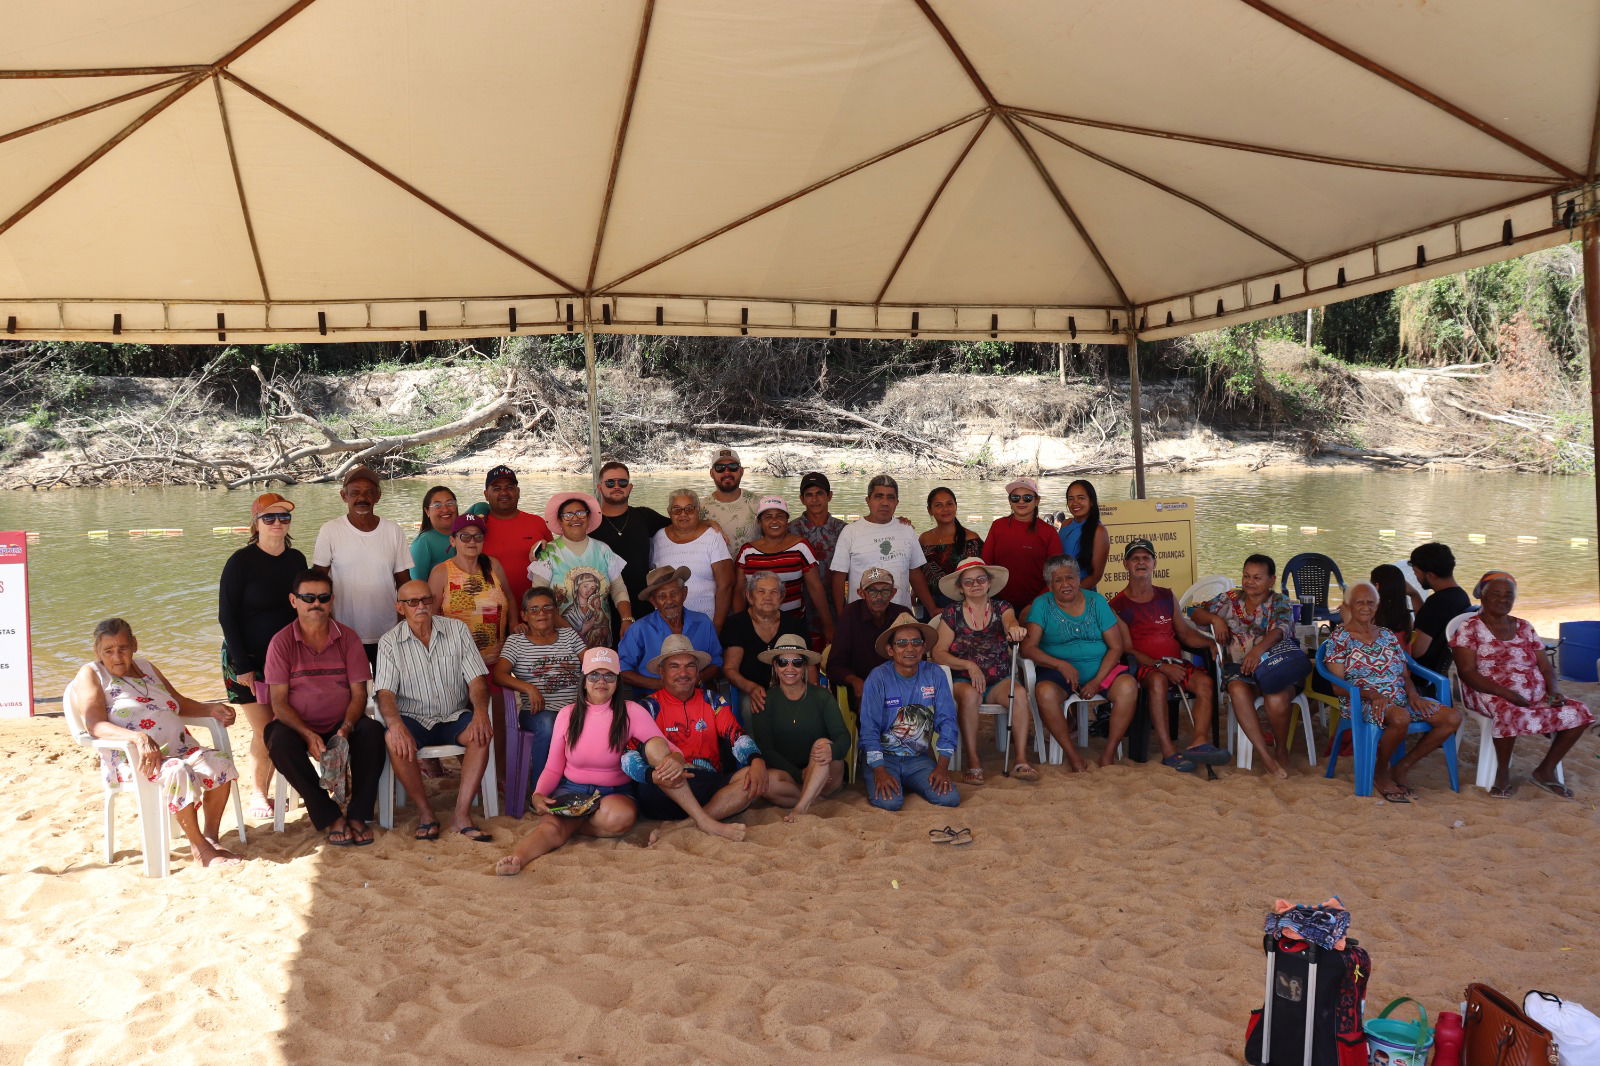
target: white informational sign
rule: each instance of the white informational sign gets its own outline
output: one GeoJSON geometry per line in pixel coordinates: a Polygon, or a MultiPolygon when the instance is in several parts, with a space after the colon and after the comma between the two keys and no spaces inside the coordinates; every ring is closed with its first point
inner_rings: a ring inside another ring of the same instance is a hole
{"type": "Polygon", "coordinates": [[[33,703],[27,569],[27,535],[23,532],[0,532],[0,717],[26,717],[32,715],[33,703]]]}

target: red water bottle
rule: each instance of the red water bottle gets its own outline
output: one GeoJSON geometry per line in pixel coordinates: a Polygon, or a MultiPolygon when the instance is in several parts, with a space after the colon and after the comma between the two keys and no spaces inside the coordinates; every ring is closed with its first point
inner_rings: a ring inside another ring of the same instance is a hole
{"type": "Polygon", "coordinates": [[[1463,1066],[1463,1032],[1461,1015],[1454,1012],[1443,1012],[1437,1016],[1434,1037],[1434,1054],[1432,1060],[1433,1066],[1463,1066]]]}

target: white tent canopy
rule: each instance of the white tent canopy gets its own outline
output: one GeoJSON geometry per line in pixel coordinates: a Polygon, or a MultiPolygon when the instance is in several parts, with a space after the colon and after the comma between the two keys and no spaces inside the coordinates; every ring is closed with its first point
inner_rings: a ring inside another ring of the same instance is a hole
{"type": "Polygon", "coordinates": [[[1587,0],[911,0],[483,0],[446,4],[416,0],[54,0],[10,7],[0,49],[0,323],[11,337],[169,342],[353,340],[593,329],[602,332],[1122,340],[1131,328],[1149,340],[1330,302],[1570,240],[1595,176],[1600,92],[1600,2],[1587,0]]]}

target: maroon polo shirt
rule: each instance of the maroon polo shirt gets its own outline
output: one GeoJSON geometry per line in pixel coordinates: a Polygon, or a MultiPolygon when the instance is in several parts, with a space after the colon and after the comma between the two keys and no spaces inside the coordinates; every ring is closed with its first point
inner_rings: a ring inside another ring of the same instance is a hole
{"type": "Polygon", "coordinates": [[[333,730],[341,724],[350,702],[352,684],[371,681],[371,670],[360,637],[355,631],[330,619],[328,644],[319,652],[307,644],[297,620],[279,631],[271,640],[266,655],[263,678],[268,685],[288,684],[288,704],[310,728],[320,733],[333,730]]]}

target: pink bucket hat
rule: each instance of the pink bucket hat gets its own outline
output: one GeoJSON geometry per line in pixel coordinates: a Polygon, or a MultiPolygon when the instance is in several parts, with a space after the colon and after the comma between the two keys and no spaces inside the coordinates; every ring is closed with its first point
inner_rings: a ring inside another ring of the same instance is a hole
{"type": "Polygon", "coordinates": [[[564,504],[576,500],[584,503],[589,512],[586,533],[591,533],[600,527],[602,518],[599,502],[589,493],[579,491],[557,493],[548,499],[545,509],[545,520],[553,536],[559,536],[560,532],[559,511],[564,504]]]}

